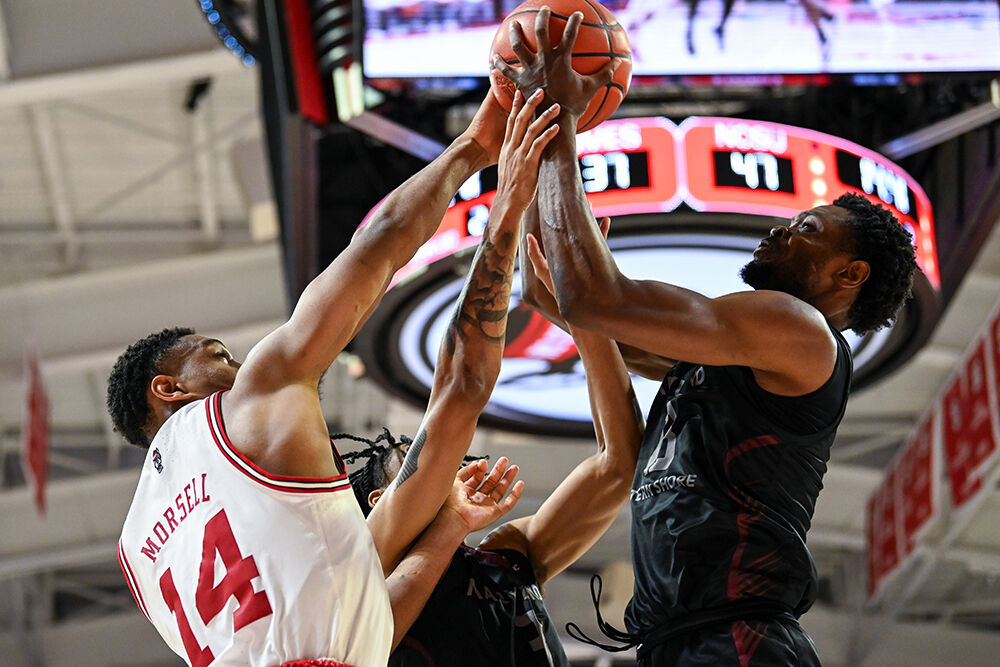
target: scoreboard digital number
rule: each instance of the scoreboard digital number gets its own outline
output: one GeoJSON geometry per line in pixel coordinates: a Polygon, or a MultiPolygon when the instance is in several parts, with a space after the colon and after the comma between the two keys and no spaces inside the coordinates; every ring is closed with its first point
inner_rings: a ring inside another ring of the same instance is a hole
{"type": "MultiPolygon", "coordinates": [[[[834,136],[793,126],[728,118],[691,117],[678,126],[663,117],[608,121],[577,137],[582,183],[596,217],[670,212],[683,201],[696,211],[737,213],[785,217],[831,201],[844,192],[855,192],[889,208],[913,234],[918,262],[934,288],[940,287],[931,204],[919,184],[898,166],[873,151],[834,136]]],[[[476,244],[483,231],[498,186],[495,167],[474,175],[460,189],[449,208],[437,233],[393,279],[395,284],[433,262],[476,244]]]]}
{"type": "Polygon", "coordinates": [[[790,218],[802,210],[829,203],[843,192],[855,192],[890,209],[913,235],[918,262],[933,286],[939,289],[940,283],[931,205],[920,185],[902,169],[878,153],[835,136],[788,125],[728,118],[691,117],[680,124],[678,132],[684,169],[678,169],[687,191],[684,201],[698,211],[746,213],[790,218]]]}
{"type": "MultiPolygon", "coordinates": [[[[669,212],[680,204],[676,152],[676,124],[664,118],[643,118],[604,122],[598,127],[577,136],[580,169],[583,186],[595,215],[599,217],[655,212],[669,212]]],[[[392,285],[397,284],[434,262],[477,244],[484,228],[497,189],[497,170],[493,167],[475,174],[462,185],[451,203],[437,232],[393,278],[392,285]]]]}

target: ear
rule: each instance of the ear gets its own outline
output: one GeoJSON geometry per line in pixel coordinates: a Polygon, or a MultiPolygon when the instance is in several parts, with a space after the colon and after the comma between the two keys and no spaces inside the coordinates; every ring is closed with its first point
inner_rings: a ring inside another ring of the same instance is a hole
{"type": "Polygon", "coordinates": [[[383,493],[383,489],[376,489],[371,492],[368,497],[368,501],[369,507],[374,507],[377,502],[383,493]]]}
{"type": "Polygon", "coordinates": [[[190,399],[192,395],[178,386],[176,379],[172,376],[161,374],[155,376],[151,381],[150,386],[153,396],[162,401],[167,402],[173,402],[190,399]]]}
{"type": "Polygon", "coordinates": [[[861,260],[852,260],[837,273],[836,280],[841,287],[850,289],[854,288],[858,288],[868,279],[871,270],[868,262],[861,260]]]}

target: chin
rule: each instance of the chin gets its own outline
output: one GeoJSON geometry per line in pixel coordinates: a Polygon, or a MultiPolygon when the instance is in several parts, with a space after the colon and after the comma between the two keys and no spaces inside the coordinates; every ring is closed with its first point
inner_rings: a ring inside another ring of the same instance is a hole
{"type": "Polygon", "coordinates": [[[789,272],[774,264],[759,261],[755,259],[746,264],[740,271],[740,278],[749,286],[756,290],[767,290],[784,292],[801,299],[802,289],[805,283],[796,274],[789,272]]]}
{"type": "Polygon", "coordinates": [[[767,266],[754,259],[746,264],[740,269],[739,276],[747,285],[755,289],[768,289],[771,271],[767,266]]]}

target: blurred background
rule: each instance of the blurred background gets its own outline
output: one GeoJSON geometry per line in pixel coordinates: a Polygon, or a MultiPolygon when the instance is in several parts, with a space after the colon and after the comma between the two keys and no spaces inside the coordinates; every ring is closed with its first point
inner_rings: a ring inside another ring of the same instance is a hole
{"type": "MultiPolygon", "coordinates": [[[[0,0],[0,654],[4,665],[179,665],[133,602],[116,561],[116,542],[144,454],[114,433],[104,410],[105,381],[116,356],[131,342],[165,326],[184,325],[224,340],[238,357],[284,319],[304,285],[342,250],[369,209],[464,130],[486,92],[490,41],[513,0],[410,2],[395,0],[0,0]]],[[[581,174],[597,215],[613,216],[609,243],[626,274],[675,282],[714,295],[742,288],[735,274],[761,236],[780,219],[851,190],[890,207],[913,233],[922,270],[914,298],[892,330],[853,340],[857,384],[835,444],[808,542],[820,573],[820,599],[802,619],[826,665],[993,665],[1000,650],[1000,453],[1000,145],[1000,12],[996,1],[829,1],[605,1],[629,32],[634,55],[633,87],[613,119],[580,138],[581,174]]],[[[322,399],[331,431],[413,433],[420,420],[440,333],[493,197],[497,176],[488,170],[464,184],[435,237],[400,275],[371,321],[326,376],[322,399]]],[[[504,370],[471,451],[514,459],[528,488],[515,513],[529,514],[594,446],[581,371],[572,343],[520,305],[515,293],[504,370]]],[[[560,627],[570,620],[596,633],[588,583],[593,572],[605,575],[604,616],[619,623],[631,586],[627,510],[592,551],[546,586],[547,605],[560,627]]],[[[632,664],[628,654],[614,658],[566,637],[566,652],[577,665],[632,664]]],[[[645,408],[657,385],[635,378],[645,408]]]]}

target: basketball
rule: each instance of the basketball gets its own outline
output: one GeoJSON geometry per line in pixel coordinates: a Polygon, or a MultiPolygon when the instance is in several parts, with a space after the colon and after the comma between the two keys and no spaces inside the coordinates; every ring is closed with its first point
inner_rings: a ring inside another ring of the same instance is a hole
{"type": "Polygon", "coordinates": [[[586,110],[579,118],[577,131],[582,132],[597,126],[616,110],[626,95],[631,80],[632,60],[631,48],[625,31],[610,10],[592,0],[528,0],[514,9],[506,18],[496,33],[490,51],[490,81],[492,92],[503,107],[510,111],[516,86],[492,66],[493,54],[499,55],[507,64],[516,66],[519,62],[510,46],[509,33],[511,21],[517,21],[523,30],[525,46],[537,52],[534,29],[537,12],[545,5],[551,9],[549,32],[552,45],[557,44],[561,38],[568,18],[575,11],[583,12],[583,18],[573,50],[572,61],[574,70],[581,74],[592,74],[616,56],[622,59],[612,81],[597,91],[586,110]]]}

